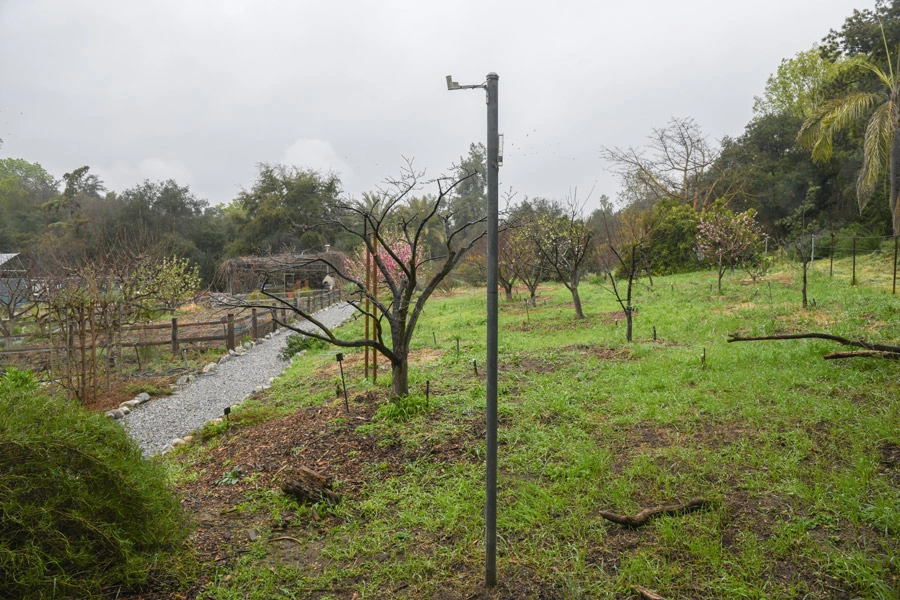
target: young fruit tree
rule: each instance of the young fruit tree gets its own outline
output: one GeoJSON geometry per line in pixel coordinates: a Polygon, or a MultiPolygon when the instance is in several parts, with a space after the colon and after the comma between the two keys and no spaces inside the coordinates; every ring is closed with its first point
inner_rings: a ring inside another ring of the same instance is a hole
{"type": "Polygon", "coordinates": [[[697,251],[705,261],[717,268],[718,292],[722,291],[722,278],[727,269],[733,269],[742,262],[751,259],[761,238],[760,228],[755,219],[755,211],[751,209],[736,215],[719,203],[712,209],[700,216],[696,244],[697,251]]]}
{"type": "Polygon", "coordinates": [[[465,255],[485,233],[468,236],[484,219],[455,222],[447,207],[451,191],[475,174],[452,178],[441,177],[429,182],[422,181],[423,175],[408,163],[399,178],[388,182],[386,188],[365,196],[363,201],[340,202],[339,215],[325,224],[356,238],[370,254],[375,264],[377,286],[367,286],[364,272],[354,260],[340,263],[327,255],[308,258],[300,257],[290,265],[278,266],[303,267],[316,263],[325,265],[354,289],[354,299],[349,301],[358,313],[372,317],[375,323],[374,339],[347,339],[303,308],[263,291],[271,299],[316,327],[311,331],[302,331],[298,326],[288,323],[278,323],[302,335],[325,341],[340,347],[357,348],[370,347],[389,360],[392,372],[392,393],[397,397],[409,395],[408,360],[412,338],[419,318],[429,298],[465,255]],[[424,182],[437,186],[437,195],[427,196],[428,202],[415,201],[416,210],[410,210],[410,200],[424,182]],[[442,246],[425,250],[425,234],[437,224],[443,229],[442,246]]]}
{"type": "Polygon", "coordinates": [[[535,222],[535,226],[530,232],[533,243],[539,257],[571,293],[577,318],[584,318],[578,287],[586,263],[592,250],[592,232],[582,214],[583,204],[579,203],[573,195],[563,205],[557,202],[551,203],[552,213],[539,215],[535,222]]]}
{"type": "Polygon", "coordinates": [[[627,210],[616,216],[615,223],[611,227],[609,215],[603,214],[603,222],[605,231],[607,252],[600,262],[606,272],[610,283],[610,289],[625,316],[626,326],[626,341],[630,343],[633,339],[633,319],[635,308],[633,304],[634,286],[641,272],[649,271],[646,244],[648,236],[645,219],[635,211],[627,210]]]}

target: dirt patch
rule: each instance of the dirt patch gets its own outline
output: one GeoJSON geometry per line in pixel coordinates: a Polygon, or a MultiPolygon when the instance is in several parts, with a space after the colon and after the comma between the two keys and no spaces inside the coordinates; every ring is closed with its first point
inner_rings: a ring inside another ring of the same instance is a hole
{"type": "Polygon", "coordinates": [[[518,356],[507,360],[500,359],[498,366],[498,372],[515,372],[538,373],[547,373],[555,371],[560,365],[559,361],[548,360],[536,357],[524,357],[518,356]]]}
{"type": "Polygon", "coordinates": [[[893,443],[886,443],[879,446],[878,451],[880,459],[880,466],[882,471],[890,480],[893,485],[900,487],[900,445],[893,443]]]}
{"type": "Polygon", "coordinates": [[[618,321],[624,323],[626,319],[625,313],[621,311],[612,311],[614,312],[601,313],[596,316],[602,324],[611,325],[615,325],[618,321]]]}
{"type": "Polygon", "coordinates": [[[431,593],[430,598],[434,600],[519,600],[525,598],[548,600],[561,600],[570,596],[555,582],[545,581],[534,571],[524,566],[515,566],[504,570],[498,576],[497,586],[491,590],[484,589],[484,572],[458,572],[455,578],[445,583],[431,593]]]}
{"type": "Polygon", "coordinates": [[[513,355],[499,357],[498,372],[552,373],[567,365],[571,364],[571,360],[564,355],[568,353],[574,353],[584,356],[593,356],[602,361],[607,361],[623,360],[631,358],[631,351],[627,348],[614,348],[603,346],[581,345],[575,345],[562,348],[558,352],[554,352],[552,358],[543,352],[518,353],[513,355]]]}
{"type": "Polygon", "coordinates": [[[605,346],[593,345],[578,345],[564,348],[567,350],[573,349],[583,354],[589,354],[601,360],[608,360],[612,361],[632,359],[631,350],[625,347],[619,348],[614,348],[605,346]]]}
{"type": "MultiPolygon", "coordinates": [[[[283,418],[251,426],[232,429],[222,435],[217,446],[206,452],[201,460],[190,467],[199,476],[195,479],[178,487],[187,513],[197,515],[192,541],[203,560],[221,561],[243,551],[251,540],[250,530],[270,529],[275,532],[298,524],[291,514],[277,523],[268,521],[268,515],[246,515],[240,506],[247,498],[268,491],[278,491],[290,467],[304,466],[334,480],[335,490],[345,499],[351,501],[372,480],[388,480],[402,473],[409,462],[420,459],[453,462],[468,460],[472,440],[468,434],[447,442],[431,442],[406,450],[394,441],[382,439],[379,435],[357,432],[355,428],[369,423],[380,405],[388,401],[386,392],[371,392],[353,398],[350,404],[351,415],[345,413],[341,401],[330,406],[305,408],[283,418]]],[[[334,517],[313,511],[311,524],[324,527],[335,524],[334,517]]],[[[466,430],[473,437],[482,434],[474,420],[466,430]]],[[[278,548],[295,550],[287,539],[278,548]]],[[[441,419],[438,414],[428,418],[441,419]]]]}

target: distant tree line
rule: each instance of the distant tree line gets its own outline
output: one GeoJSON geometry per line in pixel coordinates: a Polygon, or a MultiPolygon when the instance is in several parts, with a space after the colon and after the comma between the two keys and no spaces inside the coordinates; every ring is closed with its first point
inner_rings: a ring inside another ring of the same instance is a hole
{"type": "MultiPolygon", "coordinates": [[[[704,222],[712,214],[751,215],[755,230],[775,244],[794,245],[797,238],[826,230],[887,237],[900,229],[900,140],[895,139],[900,115],[900,76],[890,61],[900,45],[900,0],[877,0],[873,9],[854,11],[839,28],[829,32],[819,44],[780,63],[754,104],[754,115],[740,136],[712,142],[692,117],[673,117],[668,123],[651,128],[646,145],[602,148],[601,153],[621,179],[623,189],[614,202],[603,196],[593,214],[583,216],[576,200],[524,199],[508,208],[508,229],[500,243],[514,273],[501,273],[501,282],[509,295],[515,280],[534,290],[535,282],[549,276],[565,283],[578,306],[578,272],[605,273],[613,262],[620,277],[631,270],[622,263],[628,253],[650,274],[692,270],[706,263],[711,248],[697,246],[697,232],[718,229],[704,222]]],[[[225,205],[214,206],[174,180],[145,181],[123,191],[110,191],[85,165],[57,178],[38,164],[15,158],[0,159],[0,251],[86,258],[108,251],[109,241],[154,240],[168,256],[184,258],[197,265],[203,283],[215,286],[217,268],[225,258],[283,252],[321,252],[326,246],[352,257],[363,246],[359,238],[338,227],[348,203],[338,175],[290,165],[259,163],[256,180],[225,205]]],[[[478,237],[484,229],[485,147],[473,143],[452,174],[461,182],[440,205],[451,228],[474,222],[465,235],[478,237]]],[[[395,209],[398,224],[432,204],[434,197],[413,191],[395,209]]],[[[442,249],[445,228],[429,225],[422,233],[420,249],[427,256],[442,249]]],[[[477,251],[454,277],[478,279],[477,251]]],[[[380,196],[375,189],[358,200],[371,203],[380,196]]]]}

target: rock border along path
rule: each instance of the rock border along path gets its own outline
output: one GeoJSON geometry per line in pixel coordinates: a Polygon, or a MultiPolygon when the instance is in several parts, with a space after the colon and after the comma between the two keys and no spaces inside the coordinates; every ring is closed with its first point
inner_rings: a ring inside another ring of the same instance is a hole
{"type": "MultiPolygon", "coordinates": [[[[282,328],[277,331],[222,358],[214,367],[207,365],[202,376],[179,379],[185,383],[170,396],[147,401],[140,397],[122,404],[127,410],[118,409],[108,412],[108,416],[121,419],[127,431],[147,456],[166,452],[176,445],[190,441],[190,434],[208,422],[223,416],[224,409],[241,403],[252,394],[268,387],[274,378],[280,375],[289,364],[280,357],[291,329],[282,328]]],[[[336,327],[346,321],[356,311],[349,303],[343,302],[316,312],[315,317],[329,327],[336,327]]],[[[315,327],[308,322],[300,324],[299,328],[310,331],[315,327]]]]}

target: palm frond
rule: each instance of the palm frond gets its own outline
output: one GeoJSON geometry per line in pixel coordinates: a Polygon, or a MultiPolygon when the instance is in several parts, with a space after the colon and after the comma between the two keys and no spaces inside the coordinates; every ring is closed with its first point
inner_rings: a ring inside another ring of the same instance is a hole
{"type": "Polygon", "coordinates": [[[893,89],[896,84],[893,67],[890,63],[890,58],[888,55],[888,61],[890,69],[890,73],[886,73],[878,66],[868,62],[863,62],[862,66],[875,74],[884,85],[889,89],[893,89]]]}
{"type": "Polygon", "coordinates": [[[833,137],[835,133],[844,129],[868,114],[876,103],[884,100],[883,94],[857,92],[844,97],[830,100],[821,104],[802,126],[798,134],[797,141],[803,147],[812,149],[812,159],[817,162],[825,162],[830,159],[833,149],[833,137]]]}
{"type": "Polygon", "coordinates": [[[857,182],[857,189],[859,209],[862,212],[873,192],[876,184],[881,178],[888,164],[891,146],[894,134],[894,125],[891,117],[893,106],[892,102],[888,101],[879,106],[868,122],[864,139],[864,155],[863,164],[857,182]]]}

